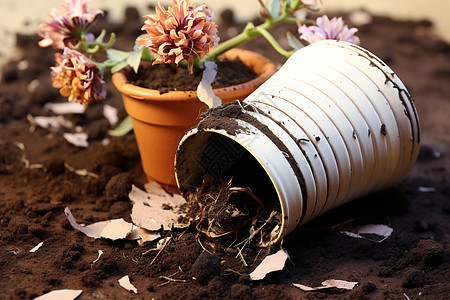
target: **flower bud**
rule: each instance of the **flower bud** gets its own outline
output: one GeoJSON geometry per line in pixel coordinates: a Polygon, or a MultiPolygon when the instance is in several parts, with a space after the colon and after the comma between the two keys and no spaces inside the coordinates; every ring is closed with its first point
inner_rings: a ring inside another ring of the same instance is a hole
{"type": "Polygon", "coordinates": [[[267,7],[261,7],[260,10],[260,15],[263,19],[267,19],[270,18],[270,15],[266,8],[267,7]]]}

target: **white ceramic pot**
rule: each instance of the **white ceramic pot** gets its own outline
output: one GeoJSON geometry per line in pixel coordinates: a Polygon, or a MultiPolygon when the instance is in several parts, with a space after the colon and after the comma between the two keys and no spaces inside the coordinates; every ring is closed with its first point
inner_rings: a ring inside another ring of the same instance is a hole
{"type": "MultiPolygon", "coordinates": [[[[271,186],[282,215],[280,228],[262,244],[268,245],[278,242],[292,230],[331,209],[353,199],[398,184],[410,170],[418,155],[420,138],[419,120],[411,97],[401,81],[387,65],[369,51],[349,43],[330,41],[321,41],[308,46],[296,52],[279,71],[242,102],[220,107],[208,115],[192,130],[186,134],[179,145],[176,161],[176,179],[182,194],[200,186],[205,173],[251,182],[252,169],[263,187],[271,186]]],[[[253,183],[252,189],[258,189],[258,184],[253,183]]]]}

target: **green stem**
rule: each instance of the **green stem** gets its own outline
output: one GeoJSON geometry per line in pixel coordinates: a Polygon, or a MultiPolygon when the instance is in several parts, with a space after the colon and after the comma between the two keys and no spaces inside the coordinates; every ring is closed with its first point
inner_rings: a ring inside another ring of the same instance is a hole
{"type": "Polygon", "coordinates": [[[306,19],[299,22],[303,25],[315,25],[315,21],[316,20],[306,19]]]}
{"type": "Polygon", "coordinates": [[[81,36],[80,42],[76,45],[75,49],[83,53],[96,54],[96,53],[105,54],[107,49],[108,49],[114,44],[115,40],[115,34],[111,32],[110,38],[106,44],[103,40],[106,31],[102,29],[102,33],[95,40],[90,42],[86,37],[87,36],[83,33],[81,36]]]}
{"type": "Polygon", "coordinates": [[[251,22],[249,22],[243,32],[236,36],[220,44],[201,60],[203,62],[207,60],[213,60],[219,55],[248,41],[254,38],[259,35],[261,30],[268,30],[281,23],[285,21],[288,16],[287,14],[284,14],[274,19],[268,19],[262,24],[255,27],[251,22]]]}
{"type": "MultiPolygon", "coordinates": [[[[204,69],[204,60],[200,60],[197,55],[197,57],[195,57],[193,63],[193,67],[197,69],[202,70],[204,69]]],[[[179,62],[179,65],[186,68],[190,65],[189,64],[186,60],[182,60],[184,61],[179,62]]]]}
{"type": "Polygon", "coordinates": [[[143,48],[141,54],[141,61],[146,61],[153,62],[155,59],[151,54],[149,49],[145,48],[143,48]]]}
{"type": "Polygon", "coordinates": [[[199,68],[197,69],[203,70],[204,68],[204,64],[202,60],[200,60],[198,56],[194,58],[194,60],[193,64],[194,68],[199,68]]]}
{"type": "Polygon", "coordinates": [[[103,62],[96,63],[96,64],[99,68],[105,70],[103,69],[108,69],[113,67],[118,63],[116,62],[110,62],[107,61],[103,62]]]}
{"type": "Polygon", "coordinates": [[[257,28],[258,32],[271,44],[276,51],[287,58],[288,58],[296,51],[286,51],[275,39],[268,31],[262,28],[257,28]]]}
{"type": "Polygon", "coordinates": [[[292,23],[297,23],[299,20],[297,18],[293,17],[287,17],[285,20],[285,22],[292,23]]]}

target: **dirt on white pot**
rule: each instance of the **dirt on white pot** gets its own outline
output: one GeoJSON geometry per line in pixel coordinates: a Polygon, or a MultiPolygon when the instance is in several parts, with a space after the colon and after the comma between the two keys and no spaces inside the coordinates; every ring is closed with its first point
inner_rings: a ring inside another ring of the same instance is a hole
{"type": "Polygon", "coordinates": [[[283,237],[294,229],[331,209],[354,199],[399,183],[407,174],[416,160],[419,151],[420,133],[418,116],[412,99],[402,82],[388,66],[373,54],[362,48],[348,43],[332,41],[322,41],[306,47],[296,52],[277,73],[241,103],[229,104],[209,111],[197,127],[185,135],[178,148],[176,163],[176,175],[179,188],[188,199],[196,199],[193,195],[205,190],[205,177],[224,180],[249,189],[259,204],[258,212],[250,213],[234,200],[228,210],[245,214],[252,220],[252,229],[257,228],[255,218],[258,213],[259,225],[270,223],[270,229],[264,230],[260,244],[267,245],[280,242],[283,237]],[[277,211],[278,215],[267,222],[271,211],[277,211]]]}

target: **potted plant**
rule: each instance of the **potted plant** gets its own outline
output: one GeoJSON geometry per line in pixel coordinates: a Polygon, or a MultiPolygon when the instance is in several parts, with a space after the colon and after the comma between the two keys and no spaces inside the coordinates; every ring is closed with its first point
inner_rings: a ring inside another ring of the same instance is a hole
{"type": "Polygon", "coordinates": [[[242,100],[273,74],[276,70],[275,65],[265,58],[253,53],[235,48],[261,34],[281,54],[288,57],[308,42],[308,38],[320,38],[321,26],[334,26],[345,33],[338,38],[345,40],[351,38],[356,30],[350,30],[341,22],[332,22],[327,18],[328,22],[318,26],[316,34],[308,35],[303,26],[315,23],[314,21],[305,19],[300,12],[304,10],[316,10],[319,4],[319,0],[270,0],[267,4],[259,0],[261,16],[265,19],[263,23],[257,26],[249,22],[243,32],[222,43],[218,43],[217,27],[212,19],[213,15],[205,4],[198,6],[188,0],[173,0],[172,5],[167,10],[158,3],[155,15],[147,15],[143,29],[146,33],[138,38],[133,51],[125,52],[112,49],[115,37],[112,32],[109,41],[104,41],[106,33],[105,29],[97,38],[88,32],[88,28],[102,12],[98,10],[87,10],[87,0],[67,0],[59,11],[55,9],[50,13],[51,19],[40,26],[41,46],[46,47],[50,46],[63,52],[55,54],[56,66],[52,68],[53,86],[71,101],[76,101],[85,105],[105,98],[103,74],[107,69],[111,69],[113,85],[122,93],[126,111],[130,115],[138,144],[144,171],[149,180],[156,180],[165,188],[172,191],[177,191],[173,165],[176,148],[183,135],[198,122],[200,113],[208,108],[238,99],[242,100]],[[129,74],[140,74],[146,62],[156,65],[163,63],[176,64],[179,69],[186,67],[191,74],[196,69],[203,70],[203,76],[196,91],[175,91],[160,93],[159,91],[133,85],[129,81],[129,74]],[[214,90],[211,84],[217,72],[213,61],[219,57],[232,60],[238,58],[258,75],[255,79],[238,86],[232,86],[214,90]],[[302,43],[290,32],[287,37],[292,50],[285,51],[267,30],[284,22],[298,22],[304,42],[302,43]]]}
{"type": "MultiPolygon", "coordinates": [[[[199,121],[200,115],[208,109],[207,105],[199,100],[196,91],[171,91],[161,94],[159,90],[140,87],[129,82],[128,78],[131,68],[113,74],[112,81],[116,88],[121,92],[125,108],[131,118],[135,136],[139,147],[143,169],[149,180],[155,180],[171,191],[177,191],[173,164],[177,146],[183,135],[199,121]]],[[[276,71],[276,65],[266,58],[254,52],[240,49],[233,49],[226,52],[223,57],[232,60],[240,57],[257,75],[256,79],[236,85],[214,89],[214,93],[225,103],[229,103],[238,99],[242,100],[252,92],[276,71]]]]}

